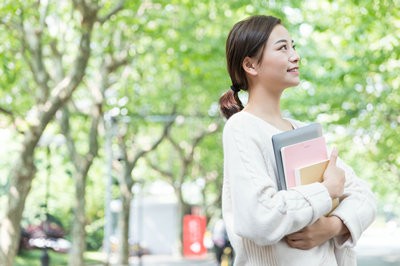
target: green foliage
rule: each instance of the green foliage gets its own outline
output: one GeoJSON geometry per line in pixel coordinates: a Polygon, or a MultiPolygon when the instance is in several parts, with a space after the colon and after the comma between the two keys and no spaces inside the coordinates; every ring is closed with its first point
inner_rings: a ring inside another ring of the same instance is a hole
{"type": "MultiPolygon", "coordinates": [[[[42,265],[40,259],[43,254],[41,250],[30,250],[28,251],[23,251],[16,257],[15,266],[38,266],[42,265]]],[[[52,251],[47,251],[50,259],[50,265],[68,265],[68,254],[57,253],[52,251]]],[[[102,263],[100,256],[97,254],[87,252],[85,255],[85,265],[98,265],[102,263]]]]}
{"type": "Polygon", "coordinates": [[[96,220],[91,222],[86,228],[87,234],[87,250],[91,250],[95,251],[96,250],[100,250],[103,244],[104,232],[103,227],[104,229],[104,220],[103,215],[102,217],[96,220]]]}
{"type": "MultiPolygon", "coordinates": [[[[399,0],[365,1],[361,0],[317,1],[217,1],[160,0],[156,1],[127,1],[124,9],[104,24],[96,26],[92,39],[92,55],[82,87],[78,88],[71,100],[71,131],[80,153],[84,154],[88,151],[87,135],[90,125],[90,105],[93,101],[89,88],[97,86],[105,75],[98,69],[114,56],[121,58],[128,54],[126,65],[109,75],[109,86],[106,91],[103,111],[117,116],[119,130],[126,130],[128,136],[135,140],[134,148],[144,147],[159,134],[163,122],[177,104],[177,113],[185,120],[172,128],[171,135],[183,148],[202,129],[214,122],[221,123],[217,101],[222,93],[229,89],[230,83],[225,64],[225,39],[232,25],[239,20],[253,14],[268,14],[280,17],[293,36],[302,59],[300,68],[302,82],[299,87],[286,90],[282,104],[285,114],[304,121],[318,121],[322,123],[332,145],[338,146],[342,157],[354,168],[360,177],[368,181],[382,200],[392,204],[399,203],[400,145],[398,136],[400,100],[400,55],[398,30],[400,26],[399,0]]],[[[0,157],[0,205],[6,204],[3,195],[8,183],[8,171],[13,165],[14,155],[19,149],[20,132],[28,129],[29,112],[34,110],[40,90],[25,59],[33,55],[24,51],[18,27],[22,14],[33,30],[40,22],[39,10],[44,10],[39,1],[6,1],[0,6],[0,107],[5,110],[0,112],[2,132],[8,136],[1,144],[3,152],[0,157]]],[[[65,145],[51,148],[50,160],[43,146],[37,149],[35,161],[38,172],[26,203],[25,219],[32,221],[43,211],[40,206],[44,200],[49,161],[51,165],[49,204],[50,213],[62,218],[69,233],[74,172],[65,145]]],[[[200,179],[205,180],[203,205],[209,208],[209,215],[218,212],[222,180],[222,128],[218,132],[203,139],[195,151],[195,158],[185,181],[194,183],[200,179]]],[[[50,44],[56,42],[67,67],[72,63],[72,48],[76,42],[77,14],[71,11],[72,1],[49,1],[47,21],[52,30],[43,32],[43,57],[51,75],[56,75],[53,71],[54,57],[50,44]]],[[[98,157],[89,173],[87,193],[87,218],[88,246],[94,249],[99,247],[103,232],[105,173],[104,129],[100,127],[100,149],[98,157]]],[[[179,156],[169,141],[165,141],[148,157],[176,174],[180,172],[179,156]]],[[[150,182],[163,177],[150,169],[143,159],[133,174],[150,182]]],[[[100,16],[113,8],[116,1],[98,1],[103,7],[100,16]]],[[[45,132],[54,135],[60,134],[58,124],[54,123],[45,132]]],[[[113,185],[113,199],[119,196],[118,186],[113,185]]],[[[115,176],[120,174],[117,167],[113,170],[115,176]]],[[[117,151],[116,138],[112,147],[117,151]]],[[[72,71],[66,67],[65,72],[72,71]]]]}
{"type": "Polygon", "coordinates": [[[395,110],[399,109],[399,77],[395,74],[400,67],[399,63],[400,51],[394,47],[400,43],[400,38],[394,33],[400,22],[400,12],[395,7],[397,1],[374,1],[372,5],[364,3],[356,4],[350,1],[337,1],[328,3],[321,1],[317,3],[304,2],[302,8],[298,10],[302,18],[298,23],[299,34],[295,34],[299,52],[303,58],[301,66],[303,82],[300,88],[290,89],[286,96],[285,107],[296,117],[301,119],[318,120],[333,132],[335,128],[346,128],[342,132],[345,136],[336,135],[337,143],[350,164],[355,167],[360,176],[370,181],[378,195],[385,198],[398,194],[399,187],[384,185],[397,183],[400,176],[398,170],[399,166],[397,150],[400,145],[395,132],[400,122],[395,110]],[[352,147],[353,151],[346,148],[352,147]]]}

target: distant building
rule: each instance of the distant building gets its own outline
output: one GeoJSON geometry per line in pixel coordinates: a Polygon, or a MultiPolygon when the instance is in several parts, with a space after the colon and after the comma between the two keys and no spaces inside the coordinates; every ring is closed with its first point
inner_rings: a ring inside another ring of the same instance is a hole
{"type": "MultiPolygon", "coordinates": [[[[144,194],[139,187],[134,188],[134,198],[131,204],[130,229],[129,233],[130,237],[129,241],[131,246],[138,244],[151,254],[167,255],[171,255],[175,254],[179,251],[178,242],[179,217],[177,200],[173,188],[166,183],[157,181],[152,184],[144,194]]],[[[111,238],[113,243],[114,251],[117,247],[118,239],[117,229],[119,228],[117,222],[119,213],[121,209],[119,200],[115,200],[112,205],[113,221],[113,230],[111,238]]]]}
{"type": "Polygon", "coordinates": [[[131,243],[138,243],[152,254],[160,254],[171,255],[177,252],[178,248],[177,244],[179,220],[178,208],[175,200],[162,200],[150,196],[142,199],[142,201],[139,199],[134,200],[132,205],[131,228],[130,233],[131,239],[131,243]]]}

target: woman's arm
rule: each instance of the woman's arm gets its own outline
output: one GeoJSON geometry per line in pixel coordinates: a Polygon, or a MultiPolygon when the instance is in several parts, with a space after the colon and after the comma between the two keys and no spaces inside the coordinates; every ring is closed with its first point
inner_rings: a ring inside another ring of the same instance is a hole
{"type": "Polygon", "coordinates": [[[375,199],[372,193],[366,184],[356,176],[353,170],[342,161],[338,160],[338,164],[343,168],[346,174],[346,181],[344,193],[339,206],[331,213],[329,217],[322,217],[315,223],[295,233],[289,235],[285,238],[287,242],[292,248],[309,249],[319,245],[333,238],[337,247],[349,246],[354,246],[364,230],[371,224],[375,217],[376,211],[375,199]]]}
{"type": "Polygon", "coordinates": [[[375,197],[366,182],[357,177],[353,169],[346,164],[342,160],[338,160],[338,166],[345,170],[346,176],[346,182],[343,196],[340,200],[340,205],[330,214],[340,218],[349,231],[348,237],[339,236],[334,238],[337,247],[349,246],[350,247],[355,246],[362,233],[371,225],[375,218],[377,209],[375,197]]]}
{"type": "Polygon", "coordinates": [[[289,246],[300,249],[307,250],[320,245],[331,239],[335,237],[345,238],[349,238],[349,231],[340,218],[336,216],[330,216],[328,217],[322,217],[313,224],[295,233],[288,235],[285,239],[289,246]]]}
{"type": "Polygon", "coordinates": [[[286,235],[297,231],[314,222],[329,211],[333,205],[327,189],[323,184],[317,183],[277,192],[274,173],[267,161],[267,156],[274,156],[266,151],[267,136],[258,128],[253,128],[245,123],[234,125],[235,121],[232,117],[227,123],[223,133],[224,152],[224,184],[226,191],[224,200],[230,202],[229,211],[224,213],[230,217],[232,224],[228,223],[232,231],[239,236],[249,239],[260,245],[271,245],[283,239],[286,235]]]}

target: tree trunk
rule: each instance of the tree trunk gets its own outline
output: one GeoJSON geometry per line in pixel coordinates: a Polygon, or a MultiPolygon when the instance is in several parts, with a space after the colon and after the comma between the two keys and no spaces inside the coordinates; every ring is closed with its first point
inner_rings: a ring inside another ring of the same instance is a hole
{"type": "MultiPolygon", "coordinates": [[[[119,184],[120,189],[121,193],[120,197],[122,206],[120,215],[119,216],[119,229],[120,231],[118,255],[118,265],[129,266],[129,246],[130,210],[132,198],[133,198],[132,191],[133,182],[131,177],[131,173],[132,169],[130,164],[125,160],[123,171],[120,177],[119,184]]],[[[122,147],[126,148],[123,144],[122,147]]],[[[126,153],[123,154],[126,156],[126,153]]],[[[128,157],[124,157],[125,159],[128,157]]]]}
{"type": "Polygon", "coordinates": [[[185,214],[184,207],[185,206],[182,194],[181,188],[176,188],[176,194],[178,202],[177,203],[178,221],[177,228],[178,226],[178,233],[179,237],[177,240],[177,250],[181,256],[182,254],[183,256],[183,219],[185,214]]]}
{"type": "Polygon", "coordinates": [[[0,224],[0,265],[5,266],[12,266],[18,248],[20,237],[20,223],[25,204],[26,198],[31,188],[31,182],[36,170],[33,163],[33,148],[36,144],[33,138],[31,141],[26,141],[23,152],[21,154],[10,176],[10,186],[7,198],[8,201],[5,215],[0,224]]]}
{"type": "Polygon", "coordinates": [[[75,190],[74,218],[72,228],[72,246],[70,251],[69,260],[69,266],[83,266],[84,264],[83,254],[86,248],[86,234],[85,227],[86,223],[85,214],[85,205],[86,183],[86,179],[87,173],[78,172],[76,177],[75,190]]]}
{"type": "Polygon", "coordinates": [[[0,265],[5,266],[12,266],[14,261],[18,246],[20,237],[20,226],[26,198],[30,190],[32,181],[35,175],[34,158],[34,152],[38,142],[45,129],[56,113],[69,99],[74,91],[80,83],[84,75],[88,60],[90,56],[90,40],[92,28],[95,21],[95,15],[92,20],[86,20],[81,37],[78,53],[71,74],[53,88],[51,96],[45,104],[46,108],[40,109],[37,118],[38,123],[30,127],[25,134],[21,152],[18,158],[15,166],[10,173],[10,187],[7,196],[8,203],[5,212],[5,216],[1,222],[0,227],[0,265]]]}
{"type": "Polygon", "coordinates": [[[129,265],[129,231],[130,225],[129,227],[130,217],[130,210],[132,197],[132,193],[127,192],[129,193],[122,193],[121,198],[122,207],[121,212],[119,218],[120,239],[118,261],[119,259],[118,265],[125,266],[129,265]]]}
{"type": "MultiPolygon", "coordinates": [[[[143,157],[151,151],[155,150],[165,137],[168,133],[175,120],[175,116],[171,121],[167,122],[164,127],[162,133],[157,140],[154,141],[151,147],[145,150],[140,150],[134,154],[131,158],[129,158],[127,150],[125,135],[119,135],[119,143],[123,164],[124,165],[123,172],[119,177],[119,183],[121,194],[120,199],[121,197],[122,208],[119,221],[120,238],[119,240],[120,244],[118,257],[119,259],[119,265],[128,265],[129,259],[129,238],[130,218],[131,202],[133,198],[132,189],[134,182],[132,178],[132,172],[136,165],[139,159],[143,157]]],[[[174,115],[176,110],[174,106],[173,110],[172,115],[174,115]]],[[[139,252],[141,251],[139,245],[139,252]]]]}
{"type": "Polygon", "coordinates": [[[67,141],[68,150],[75,169],[75,188],[74,211],[74,216],[72,228],[72,247],[70,252],[69,263],[70,266],[84,266],[83,254],[86,249],[86,233],[85,229],[86,223],[86,202],[85,198],[86,194],[86,182],[89,171],[98,152],[98,142],[97,138],[98,134],[98,127],[101,115],[101,104],[96,104],[93,110],[91,128],[89,134],[89,150],[85,156],[81,156],[76,150],[74,141],[70,133],[69,118],[69,113],[67,108],[64,108],[61,123],[61,127],[64,135],[67,141]]]}

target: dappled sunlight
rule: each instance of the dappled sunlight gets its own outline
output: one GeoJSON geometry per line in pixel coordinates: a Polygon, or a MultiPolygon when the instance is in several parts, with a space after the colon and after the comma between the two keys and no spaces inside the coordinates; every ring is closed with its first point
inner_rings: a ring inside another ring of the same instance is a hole
{"type": "MultiPolygon", "coordinates": [[[[361,266],[370,266],[369,259],[378,266],[399,264],[400,244],[400,182],[400,145],[398,131],[400,124],[400,54],[399,45],[400,9],[393,6],[395,2],[374,0],[365,5],[356,0],[264,1],[106,1],[15,1],[3,0],[0,10],[0,187],[0,265],[11,266],[39,265],[44,247],[73,247],[75,253],[61,254],[49,250],[51,265],[61,265],[82,266],[80,254],[85,253],[85,263],[121,263],[122,258],[129,259],[133,266],[142,262],[146,265],[216,265],[211,244],[205,257],[186,258],[182,254],[182,216],[190,214],[206,217],[208,234],[215,219],[221,216],[223,169],[222,139],[225,120],[221,115],[218,100],[232,85],[227,72],[225,53],[227,33],[234,23],[250,15],[261,14],[279,16],[293,38],[300,58],[299,69],[300,85],[284,91],[280,102],[283,116],[303,121],[321,123],[329,146],[338,148],[340,157],[353,168],[357,175],[371,186],[378,200],[379,216],[361,238],[356,248],[361,266]],[[63,223],[68,242],[51,242],[46,232],[32,242],[33,250],[23,248],[14,261],[18,246],[16,229],[42,223],[48,213],[56,217],[63,223]],[[136,249],[146,244],[146,256],[140,257],[136,249]],[[127,221],[127,231],[122,235],[122,221],[127,221]],[[123,241],[129,243],[127,250],[120,250],[123,241]]],[[[238,96],[246,106],[248,94],[242,90],[238,96]]]]}

